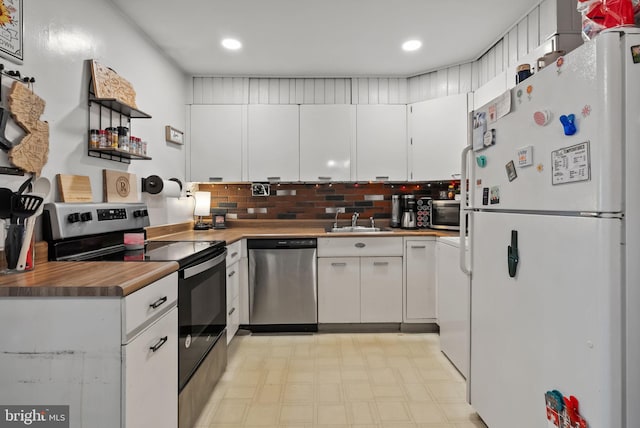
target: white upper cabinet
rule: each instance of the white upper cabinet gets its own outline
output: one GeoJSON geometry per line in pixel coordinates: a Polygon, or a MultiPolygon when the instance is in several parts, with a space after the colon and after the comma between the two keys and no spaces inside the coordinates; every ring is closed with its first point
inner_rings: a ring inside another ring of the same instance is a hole
{"type": "Polygon", "coordinates": [[[300,154],[299,149],[299,105],[261,105],[253,104],[248,106],[247,124],[248,164],[248,180],[253,181],[299,181],[300,154]]]}
{"type": "Polygon", "coordinates": [[[460,171],[460,155],[462,150],[467,144],[467,124],[468,120],[467,105],[467,94],[461,94],[412,104],[409,106],[410,170],[409,179],[415,181],[448,180],[459,177],[460,171]]]}
{"type": "Polygon", "coordinates": [[[300,181],[351,181],[352,161],[351,152],[355,144],[356,126],[356,108],[352,105],[300,105],[300,181]]]}
{"type": "Polygon", "coordinates": [[[235,105],[191,105],[190,146],[190,181],[242,181],[242,148],[243,126],[242,119],[245,106],[235,105]]]}
{"type": "Polygon", "coordinates": [[[407,109],[405,105],[357,105],[357,181],[407,181],[407,109]]]}

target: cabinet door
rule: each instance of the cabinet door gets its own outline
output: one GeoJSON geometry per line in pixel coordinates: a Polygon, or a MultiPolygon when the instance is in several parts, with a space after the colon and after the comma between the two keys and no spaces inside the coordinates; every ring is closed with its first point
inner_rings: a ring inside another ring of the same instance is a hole
{"type": "Polygon", "coordinates": [[[406,242],[406,307],[405,322],[431,320],[435,321],[436,317],[436,285],[435,262],[435,240],[412,240],[406,242]]]}
{"type": "Polygon", "coordinates": [[[300,105],[300,181],[351,181],[351,148],[355,141],[355,106],[349,105],[300,105]]]}
{"type": "Polygon", "coordinates": [[[460,170],[460,153],[467,144],[467,94],[461,94],[413,104],[409,106],[409,137],[411,142],[410,156],[409,154],[411,174],[410,179],[415,181],[448,180],[452,178],[459,178],[460,170]]]}
{"type": "Polygon", "coordinates": [[[299,181],[299,107],[295,105],[249,105],[247,121],[248,127],[248,177],[250,181],[299,181]]]}
{"type": "Polygon", "coordinates": [[[191,110],[191,123],[190,130],[191,134],[190,163],[190,181],[242,181],[242,112],[243,106],[237,105],[192,105],[191,110]]]}
{"type": "Polygon", "coordinates": [[[407,179],[407,136],[406,105],[357,105],[357,180],[388,181],[403,181],[407,179]]]}
{"type": "Polygon", "coordinates": [[[318,323],[360,323],[360,262],[358,257],[346,258],[318,258],[318,323]]]}
{"type": "Polygon", "coordinates": [[[361,294],[361,322],[402,322],[402,257],[361,257],[361,284],[360,288],[361,294]]]}
{"type": "Polygon", "coordinates": [[[239,322],[239,296],[240,278],[241,274],[240,269],[240,260],[238,260],[227,267],[226,295],[227,293],[227,343],[230,342],[238,328],[239,322]]]}
{"type": "Polygon", "coordinates": [[[178,321],[177,308],[174,308],[145,330],[127,345],[122,347],[124,366],[124,401],[125,427],[129,428],[138,427],[158,427],[175,428],[178,423],[178,336],[178,321]]]}

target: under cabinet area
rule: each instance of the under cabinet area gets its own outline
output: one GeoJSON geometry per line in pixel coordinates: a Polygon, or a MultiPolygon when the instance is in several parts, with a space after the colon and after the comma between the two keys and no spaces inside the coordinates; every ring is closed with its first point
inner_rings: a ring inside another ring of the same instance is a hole
{"type": "Polygon", "coordinates": [[[0,323],[11,328],[0,329],[0,384],[11,387],[0,388],[0,401],[5,405],[69,405],[69,427],[111,428],[116,427],[134,428],[144,426],[175,428],[178,423],[178,362],[177,273],[172,273],[125,297],[16,297],[0,298],[0,323]]]}
{"type": "Polygon", "coordinates": [[[405,309],[403,321],[407,323],[431,323],[436,322],[437,315],[436,286],[436,237],[425,237],[419,239],[405,238],[405,309]]]}
{"type": "Polygon", "coordinates": [[[318,238],[318,323],[390,323],[402,322],[402,237],[381,238],[359,237],[349,238],[318,238]]]}

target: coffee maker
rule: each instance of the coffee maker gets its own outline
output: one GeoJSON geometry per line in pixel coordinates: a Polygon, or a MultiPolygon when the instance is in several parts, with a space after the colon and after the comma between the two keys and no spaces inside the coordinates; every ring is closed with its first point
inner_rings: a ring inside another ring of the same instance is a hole
{"type": "Polygon", "coordinates": [[[416,229],[417,227],[416,202],[415,195],[402,195],[402,201],[403,211],[401,219],[401,228],[406,229],[416,229]]]}

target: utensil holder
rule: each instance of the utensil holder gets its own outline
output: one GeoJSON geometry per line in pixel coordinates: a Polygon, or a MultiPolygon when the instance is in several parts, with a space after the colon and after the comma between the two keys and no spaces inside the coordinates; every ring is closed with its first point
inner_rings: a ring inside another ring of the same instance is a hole
{"type": "Polygon", "coordinates": [[[4,222],[3,228],[4,234],[4,254],[0,261],[0,273],[5,274],[20,273],[33,270],[35,266],[35,234],[31,235],[30,239],[26,240],[26,229],[24,224],[19,224],[4,222]],[[24,270],[17,270],[19,256],[22,250],[23,246],[27,246],[28,251],[24,270]]]}

